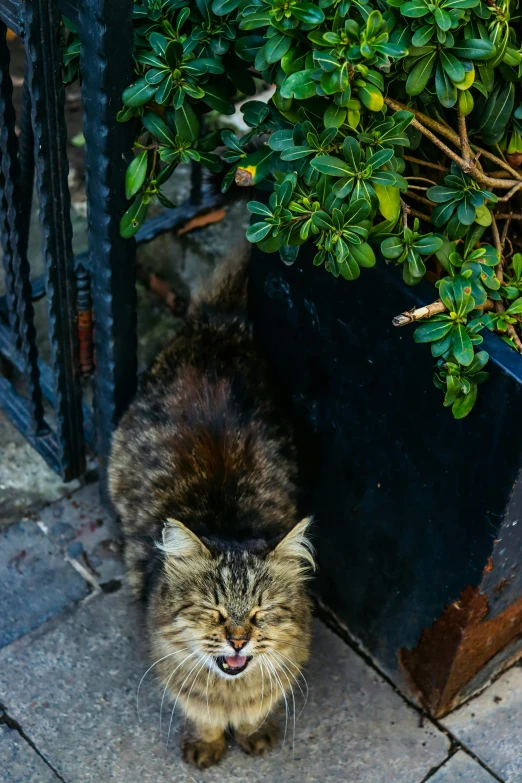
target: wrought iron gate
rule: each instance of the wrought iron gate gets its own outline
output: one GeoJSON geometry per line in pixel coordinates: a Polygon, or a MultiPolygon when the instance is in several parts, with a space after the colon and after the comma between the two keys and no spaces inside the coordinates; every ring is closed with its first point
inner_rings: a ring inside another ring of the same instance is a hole
{"type": "MultiPolygon", "coordinates": [[[[136,388],[135,241],[120,238],[118,221],[125,210],[124,179],[132,148],[132,127],[116,122],[123,89],[132,81],[132,0],[0,0],[0,225],[6,288],[0,302],[0,404],[13,422],[50,465],[68,481],[84,471],[86,443],[103,462],[108,453],[113,428],[136,388]],[[77,24],[80,37],[88,231],[88,253],[73,257],[59,29],[61,11],[77,24]],[[19,35],[25,44],[26,60],[21,116],[15,118],[6,34],[8,29],[19,35]],[[32,279],[27,255],[34,171],[41,229],[44,275],[32,279]],[[47,365],[39,360],[35,334],[33,301],[46,295],[51,360],[47,365]],[[79,335],[87,339],[87,347],[94,322],[94,406],[82,401],[82,375],[90,375],[93,363],[89,355],[79,355],[79,335]],[[21,388],[20,373],[26,382],[21,388]]],[[[190,202],[146,222],[135,239],[145,241],[190,217],[201,205],[201,188],[196,177],[190,202]]],[[[213,199],[203,194],[203,200],[210,206],[213,199]]]]}

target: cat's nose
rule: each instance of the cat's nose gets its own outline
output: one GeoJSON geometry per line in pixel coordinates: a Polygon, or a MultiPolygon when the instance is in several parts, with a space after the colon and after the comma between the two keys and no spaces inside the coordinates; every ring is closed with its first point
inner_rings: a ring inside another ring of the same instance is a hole
{"type": "Polygon", "coordinates": [[[233,637],[228,639],[230,643],[236,651],[240,651],[247,643],[248,639],[244,637],[233,637]]]}

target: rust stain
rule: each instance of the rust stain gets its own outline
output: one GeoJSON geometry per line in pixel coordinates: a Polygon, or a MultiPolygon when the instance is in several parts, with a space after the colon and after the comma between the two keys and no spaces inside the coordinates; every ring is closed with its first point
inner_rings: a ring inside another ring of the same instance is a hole
{"type": "Polygon", "coordinates": [[[493,569],[493,561],[492,556],[490,556],[484,569],[484,573],[488,573],[492,571],[493,569]]]}
{"type": "Polygon", "coordinates": [[[499,594],[511,581],[511,578],[507,578],[502,579],[494,588],[494,590],[495,594],[499,594]]]}
{"type": "Polygon", "coordinates": [[[80,369],[82,375],[88,375],[93,371],[94,367],[93,334],[93,326],[92,309],[78,312],[78,323],[79,357],[80,369]]]}
{"type": "MultiPolygon", "coordinates": [[[[441,616],[429,627],[423,630],[418,644],[413,650],[403,649],[399,651],[399,659],[405,673],[420,694],[422,703],[433,716],[441,718],[455,706],[457,698],[463,687],[475,677],[485,664],[517,637],[522,635],[522,597],[495,618],[487,619],[489,609],[487,597],[477,587],[467,586],[458,601],[446,607],[441,616]]],[[[522,655],[522,648],[516,656],[522,655]]]]}
{"type": "Polygon", "coordinates": [[[178,229],[177,234],[181,235],[194,229],[206,226],[207,225],[219,222],[226,216],[226,212],[223,208],[199,215],[191,219],[180,228],[178,229]]]}

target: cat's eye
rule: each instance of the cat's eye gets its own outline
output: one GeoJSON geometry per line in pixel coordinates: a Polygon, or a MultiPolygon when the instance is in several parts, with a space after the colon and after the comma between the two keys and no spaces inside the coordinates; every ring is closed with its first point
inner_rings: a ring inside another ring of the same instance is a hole
{"type": "Polygon", "coordinates": [[[249,615],[249,619],[252,624],[256,626],[257,626],[260,619],[259,614],[262,611],[260,607],[255,607],[257,608],[252,609],[249,615]]]}
{"type": "Polygon", "coordinates": [[[221,623],[225,623],[226,622],[228,618],[225,612],[221,609],[217,607],[213,610],[217,621],[221,623]]]}

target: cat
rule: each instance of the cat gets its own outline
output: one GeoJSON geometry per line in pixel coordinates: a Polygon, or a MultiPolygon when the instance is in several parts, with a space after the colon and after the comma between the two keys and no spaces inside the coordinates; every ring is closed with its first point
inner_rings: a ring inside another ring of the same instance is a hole
{"type": "Polygon", "coordinates": [[[202,769],[218,762],[226,751],[225,733],[231,731],[241,748],[252,755],[266,753],[280,738],[274,710],[296,684],[309,654],[311,611],[306,582],[315,566],[309,535],[310,520],[297,517],[296,458],[290,427],[280,410],[266,363],[256,350],[246,310],[248,263],[221,265],[211,286],[201,292],[190,305],[183,328],[154,362],[141,390],[115,431],[109,465],[109,486],[112,502],[123,523],[128,574],[133,593],[145,602],[148,638],[153,662],[165,691],[183,710],[188,720],[181,742],[182,758],[202,769]]]}

